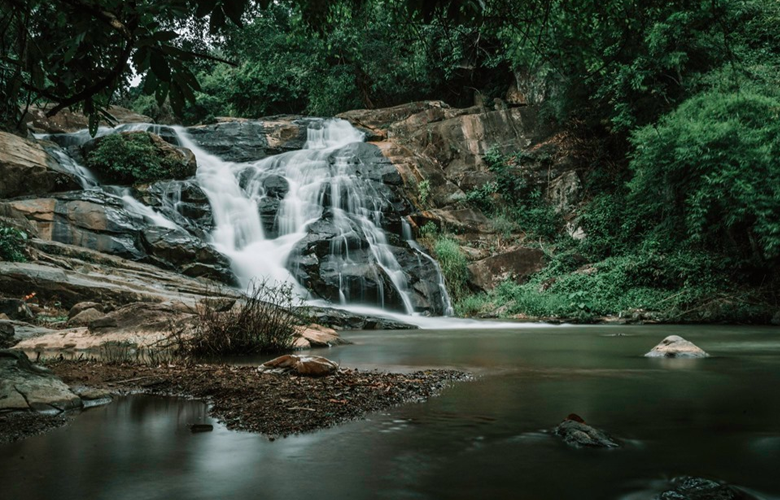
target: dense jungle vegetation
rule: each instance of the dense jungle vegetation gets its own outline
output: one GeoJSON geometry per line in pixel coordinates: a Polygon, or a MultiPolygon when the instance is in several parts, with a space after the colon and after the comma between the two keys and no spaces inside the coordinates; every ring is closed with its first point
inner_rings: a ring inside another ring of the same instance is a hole
{"type": "Polygon", "coordinates": [[[415,0],[290,1],[262,2],[199,0],[169,2],[98,0],[3,0],[4,7],[0,85],[4,97],[3,122],[9,129],[18,118],[18,107],[43,100],[62,106],[80,106],[98,122],[110,118],[104,108],[113,101],[158,119],[191,123],[212,121],[216,116],[257,117],[285,112],[329,116],[349,109],[382,107],[431,98],[464,107],[502,97],[513,83],[578,145],[586,199],[566,221],[547,204],[540,192],[512,173],[529,158],[522,152],[512,155],[488,154],[486,159],[498,180],[468,194],[469,202],[500,222],[501,230],[544,248],[549,264],[523,286],[509,281],[488,295],[473,295],[466,289],[465,262],[452,235],[428,229],[425,236],[441,261],[460,313],[470,315],[503,307],[502,313],[587,319],[640,310],[672,321],[768,321],[777,309],[780,249],[780,29],[780,3],[776,0],[507,0],[419,2],[415,0]],[[143,85],[130,88],[129,61],[143,85]],[[565,226],[581,227],[586,237],[574,240],[565,226]]]}

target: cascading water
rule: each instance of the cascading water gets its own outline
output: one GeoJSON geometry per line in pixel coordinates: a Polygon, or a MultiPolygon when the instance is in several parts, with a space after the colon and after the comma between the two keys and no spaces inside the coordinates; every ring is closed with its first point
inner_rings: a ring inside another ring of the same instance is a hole
{"type": "MultiPolygon", "coordinates": [[[[417,309],[452,315],[452,309],[438,264],[414,242],[408,225],[393,208],[393,203],[380,173],[371,170],[358,159],[370,147],[363,143],[364,135],[345,121],[310,119],[304,148],[248,163],[227,162],[203,150],[189,136],[184,128],[142,124],[122,125],[114,129],[100,128],[99,136],[120,132],[146,131],[158,134],[170,143],[187,148],[197,157],[198,169],[195,181],[208,198],[213,219],[210,244],[230,260],[233,272],[243,287],[255,279],[294,283],[300,295],[311,297],[309,290],[333,303],[348,307],[375,306],[409,315],[417,309]],[[327,274],[320,281],[320,289],[307,278],[312,274],[327,274]],[[389,224],[402,234],[387,234],[383,228],[389,224]],[[414,298],[421,288],[428,290],[426,299],[414,298]],[[407,273],[413,273],[414,293],[407,273]],[[403,267],[399,262],[399,251],[405,261],[403,267]]],[[[137,200],[128,188],[100,185],[91,172],[61,151],[56,151],[57,157],[63,167],[77,176],[85,189],[98,190],[121,199],[128,213],[152,225],[179,231],[192,225],[180,208],[183,182],[162,182],[154,186],[159,211],[137,200]]],[[[79,147],[91,138],[84,130],[76,133],[41,136],[65,147],[79,147]]]]}
{"type": "MultiPolygon", "coordinates": [[[[353,259],[352,252],[361,250],[358,240],[367,244],[373,269],[372,279],[381,282],[387,277],[400,299],[403,310],[408,314],[413,312],[407,279],[392,251],[381,225],[382,216],[380,198],[369,182],[361,178],[350,165],[349,145],[363,141],[364,135],[344,120],[314,121],[307,130],[307,141],[304,149],[281,154],[251,163],[236,164],[228,163],[202,150],[188,138],[184,129],[177,128],[181,145],[193,151],[198,161],[197,182],[209,197],[216,227],[212,234],[214,247],[232,260],[234,272],[245,286],[253,279],[264,278],[279,281],[296,282],[288,267],[290,257],[296,246],[307,234],[308,225],[327,217],[332,231],[336,231],[329,243],[329,269],[339,276],[338,296],[340,303],[363,303],[368,300],[358,287],[349,286],[343,277],[357,266],[365,266],[365,262],[353,259]],[[263,207],[271,203],[275,211],[270,222],[262,218],[263,207]]],[[[387,307],[383,286],[378,286],[375,306],[387,307]]]]}

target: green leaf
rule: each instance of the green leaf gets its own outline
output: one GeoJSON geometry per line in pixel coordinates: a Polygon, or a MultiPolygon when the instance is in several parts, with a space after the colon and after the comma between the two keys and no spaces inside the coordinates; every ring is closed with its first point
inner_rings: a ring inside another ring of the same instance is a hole
{"type": "Polygon", "coordinates": [[[161,52],[156,50],[151,52],[151,58],[150,60],[152,72],[156,75],[159,80],[166,82],[170,81],[171,76],[168,62],[161,52]]]}

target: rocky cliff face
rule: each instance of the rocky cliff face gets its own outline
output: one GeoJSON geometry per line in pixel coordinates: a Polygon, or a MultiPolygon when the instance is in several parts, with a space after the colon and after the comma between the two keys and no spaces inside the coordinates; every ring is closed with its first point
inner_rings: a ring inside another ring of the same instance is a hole
{"type": "MultiPolygon", "coordinates": [[[[498,282],[497,276],[523,279],[542,265],[542,254],[522,247],[485,251],[495,231],[492,221],[464,202],[467,192],[495,178],[483,159],[490,147],[503,152],[542,151],[538,158],[550,158],[550,131],[533,106],[455,109],[435,100],[378,110],[357,110],[340,115],[364,132],[369,142],[350,144],[326,160],[333,169],[338,155],[339,166],[369,194],[371,216],[387,236],[383,247],[401,269],[410,306],[420,313],[443,314],[445,304],[436,267],[419,251],[405,241],[414,228],[432,222],[457,232],[471,260],[472,285],[477,289],[489,289],[498,282]],[[424,181],[428,186],[424,197],[419,188],[424,181]]],[[[216,224],[209,196],[196,179],[172,180],[120,188],[89,189],[67,152],[78,161],[89,147],[88,137],[83,132],[46,137],[50,142],[38,142],[0,133],[0,222],[25,229],[35,240],[37,263],[7,265],[4,285],[16,295],[32,291],[26,282],[50,283],[48,295],[70,302],[89,298],[84,288],[93,285],[116,301],[132,302],[140,297],[124,278],[117,287],[81,273],[87,268],[56,255],[78,246],[95,258],[99,255],[122,259],[104,263],[108,267],[131,261],[150,264],[161,271],[143,271],[128,280],[141,282],[145,273],[153,280],[163,270],[190,277],[236,284],[230,260],[207,243],[216,224]]],[[[333,192],[330,186],[321,193],[322,215],[306,227],[307,234],[296,243],[286,266],[296,279],[316,295],[334,302],[357,296],[399,311],[407,307],[386,266],[379,265],[374,238],[361,218],[331,209],[333,192]]],[[[307,140],[307,130],[318,120],[297,116],[282,116],[256,120],[228,120],[187,129],[187,137],[200,148],[239,167],[268,157],[303,148],[307,140]]],[[[562,212],[577,204],[580,187],[576,170],[562,160],[528,162],[520,173],[543,187],[562,212]]],[[[260,183],[257,207],[265,238],[278,238],[284,198],[292,187],[284,176],[267,173],[259,176],[246,169],[239,179],[242,188],[260,183]]],[[[125,131],[149,130],[182,152],[178,128],[134,124],[117,129],[125,131]]],[[[39,126],[43,130],[64,130],[70,127],[39,126]]],[[[349,203],[351,192],[338,195],[349,203]]]]}
{"type": "Polygon", "coordinates": [[[369,138],[396,167],[404,182],[404,191],[416,205],[409,218],[413,226],[422,226],[430,222],[455,234],[462,243],[464,253],[474,262],[469,266],[471,286],[475,291],[491,289],[502,280],[512,277],[521,282],[543,266],[543,255],[537,250],[520,247],[503,248],[498,240],[494,223],[475,207],[465,203],[467,193],[497,179],[483,158],[491,148],[503,154],[524,152],[527,160],[513,172],[529,185],[539,187],[556,210],[567,216],[580,200],[582,188],[578,172],[565,143],[540,115],[537,107],[524,105],[511,108],[500,102],[492,109],[481,106],[463,109],[454,109],[439,101],[412,103],[385,109],[349,111],[338,116],[368,131],[369,138]],[[428,193],[422,194],[420,187],[425,181],[428,193]]]}

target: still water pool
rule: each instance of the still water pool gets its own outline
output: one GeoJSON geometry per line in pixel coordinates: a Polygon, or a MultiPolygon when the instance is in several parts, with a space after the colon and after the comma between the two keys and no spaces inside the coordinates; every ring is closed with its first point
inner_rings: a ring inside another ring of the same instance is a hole
{"type": "Polygon", "coordinates": [[[110,405],[87,410],[69,426],[21,442],[0,445],[0,496],[4,499],[302,499],[651,499],[668,478],[686,474],[727,480],[765,498],[780,499],[780,330],[775,328],[672,326],[602,326],[520,327],[510,329],[359,332],[344,335],[356,344],[317,352],[352,368],[407,371],[425,368],[458,368],[476,373],[477,381],[458,384],[428,403],[407,405],[329,430],[271,441],[259,435],[229,431],[207,417],[205,404],[180,399],[140,396],[122,398],[110,405]],[[546,432],[572,412],[625,442],[619,450],[571,450],[546,432]],[[670,334],[681,335],[711,353],[711,358],[699,360],[657,360],[641,356],[670,334]],[[195,422],[215,423],[214,433],[190,434],[187,424],[195,422]]]}

